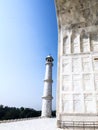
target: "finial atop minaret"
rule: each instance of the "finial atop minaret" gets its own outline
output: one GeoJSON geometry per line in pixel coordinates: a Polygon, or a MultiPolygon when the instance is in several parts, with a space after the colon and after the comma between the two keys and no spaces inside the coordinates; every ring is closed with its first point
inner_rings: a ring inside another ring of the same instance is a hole
{"type": "Polygon", "coordinates": [[[53,83],[52,76],[52,68],[54,59],[53,59],[51,55],[48,55],[46,58],[46,69],[44,83],[44,88],[42,100],[42,112],[41,116],[44,117],[51,117],[52,111],[52,98],[53,100],[52,93],[52,81],[53,83]]]}

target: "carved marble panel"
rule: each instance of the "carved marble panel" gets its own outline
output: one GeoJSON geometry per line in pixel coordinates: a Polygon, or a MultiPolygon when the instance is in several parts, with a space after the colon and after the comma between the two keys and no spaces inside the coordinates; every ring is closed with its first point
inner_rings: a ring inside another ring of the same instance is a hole
{"type": "Polygon", "coordinates": [[[92,94],[91,93],[88,93],[84,94],[84,100],[92,100],[92,94]]]}
{"type": "Polygon", "coordinates": [[[72,53],[80,53],[80,35],[78,34],[74,34],[73,32],[71,40],[72,44],[72,53]]]}
{"type": "Polygon", "coordinates": [[[80,75],[73,75],[73,91],[76,92],[81,92],[82,88],[82,84],[80,75]]]}
{"type": "Polygon", "coordinates": [[[94,58],[93,61],[93,66],[95,71],[98,71],[98,59],[94,58]]]}
{"type": "Polygon", "coordinates": [[[87,100],[89,101],[85,101],[85,112],[89,113],[93,112],[92,113],[96,110],[93,109],[95,109],[93,105],[93,101],[87,100]]]}
{"type": "Polygon", "coordinates": [[[82,99],[82,95],[80,94],[74,94],[73,96],[73,100],[81,100],[82,99]]]}
{"type": "Polygon", "coordinates": [[[73,108],[75,113],[79,113],[83,111],[82,108],[82,104],[80,100],[74,100],[74,104],[73,102],[74,106],[74,108],[73,108]]]}
{"type": "Polygon", "coordinates": [[[98,92],[96,95],[96,101],[98,101],[98,92]]]}
{"type": "Polygon", "coordinates": [[[84,29],[81,33],[80,39],[81,41],[81,51],[84,52],[89,52],[90,50],[90,41],[89,34],[85,32],[85,31],[84,29]]]}
{"type": "Polygon", "coordinates": [[[66,100],[64,101],[63,102],[63,107],[62,108],[64,113],[72,113],[73,111],[73,107],[72,109],[73,105],[72,107],[73,102],[70,100],[66,100]]]}
{"type": "Polygon", "coordinates": [[[62,69],[63,73],[69,73],[71,70],[71,63],[70,59],[64,59],[62,65],[62,69]]]}
{"type": "Polygon", "coordinates": [[[62,99],[63,105],[62,103],[63,107],[62,105],[63,112],[68,113],[66,112],[71,113],[72,111],[72,106],[73,106],[72,102],[73,104],[72,99],[72,95],[70,94],[64,94],[62,99]]]}
{"type": "Polygon", "coordinates": [[[80,72],[81,70],[81,62],[80,58],[73,58],[72,61],[72,71],[76,73],[80,72]]]}
{"type": "Polygon", "coordinates": [[[78,94],[74,94],[73,97],[73,110],[76,114],[77,113],[83,112],[83,108],[82,95],[78,94]]]}
{"type": "Polygon", "coordinates": [[[63,39],[63,53],[65,54],[69,54],[70,52],[70,39],[69,38],[71,37],[65,36],[63,39]]]}
{"type": "Polygon", "coordinates": [[[89,72],[91,70],[91,66],[90,59],[89,57],[83,57],[82,60],[82,68],[84,72],[89,72]]]}
{"type": "Polygon", "coordinates": [[[63,99],[61,100],[72,100],[72,95],[70,94],[63,94],[63,99]]]}
{"type": "Polygon", "coordinates": [[[98,52],[98,34],[97,33],[93,33],[92,35],[91,33],[91,41],[92,51],[98,52]]]}
{"type": "Polygon", "coordinates": [[[83,76],[83,82],[84,90],[86,91],[93,90],[92,82],[91,75],[90,74],[86,74],[84,75],[83,76]]]}
{"type": "Polygon", "coordinates": [[[93,99],[93,95],[91,94],[85,94],[84,96],[85,110],[86,113],[95,113],[96,112],[96,108],[95,103],[93,99]]]}
{"type": "Polygon", "coordinates": [[[95,74],[94,78],[94,82],[96,90],[98,90],[98,74],[95,74]]]}
{"type": "Polygon", "coordinates": [[[71,86],[70,76],[66,75],[68,76],[63,76],[63,82],[61,83],[63,83],[62,87],[63,91],[71,91],[72,85],[71,86]]]}
{"type": "Polygon", "coordinates": [[[96,110],[98,114],[98,99],[96,102],[96,110]]]}
{"type": "Polygon", "coordinates": [[[96,94],[96,110],[98,114],[98,94],[96,94]]]}
{"type": "Polygon", "coordinates": [[[83,41],[82,45],[83,43],[83,52],[89,52],[90,51],[89,40],[90,39],[83,39],[82,43],[83,41]]]}

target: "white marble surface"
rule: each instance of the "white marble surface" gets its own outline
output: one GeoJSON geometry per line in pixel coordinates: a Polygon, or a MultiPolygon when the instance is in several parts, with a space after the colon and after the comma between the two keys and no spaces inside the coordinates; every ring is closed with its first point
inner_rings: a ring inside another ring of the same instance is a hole
{"type": "Polygon", "coordinates": [[[13,122],[7,123],[1,123],[0,126],[0,130],[56,130],[56,119],[54,118],[43,118],[41,119],[37,118],[39,119],[34,119],[22,121],[13,122]]]}
{"type": "Polygon", "coordinates": [[[52,109],[52,81],[53,83],[52,78],[52,69],[53,63],[53,59],[50,55],[46,57],[46,62],[45,66],[46,64],[46,69],[44,83],[44,87],[42,99],[42,112],[41,116],[44,117],[51,117],[52,109]]]}

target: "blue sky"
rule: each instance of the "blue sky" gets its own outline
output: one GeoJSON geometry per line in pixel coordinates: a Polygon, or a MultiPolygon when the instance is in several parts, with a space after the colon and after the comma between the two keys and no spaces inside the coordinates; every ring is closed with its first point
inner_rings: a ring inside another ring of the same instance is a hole
{"type": "Polygon", "coordinates": [[[19,107],[23,106],[24,107],[29,107],[37,109],[41,109],[41,101],[42,103],[41,97],[43,93],[43,91],[44,81],[43,83],[45,72],[45,58],[48,54],[52,55],[54,59],[53,74],[53,98],[54,96],[53,105],[53,109],[55,109],[56,86],[57,74],[57,23],[55,9],[54,0],[0,0],[0,104],[11,106],[19,107]]]}

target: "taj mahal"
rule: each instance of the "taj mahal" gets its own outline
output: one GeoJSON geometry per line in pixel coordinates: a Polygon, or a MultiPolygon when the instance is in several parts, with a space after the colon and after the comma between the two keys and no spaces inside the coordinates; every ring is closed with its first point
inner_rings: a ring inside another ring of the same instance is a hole
{"type": "MultiPolygon", "coordinates": [[[[72,0],[56,0],[57,19],[58,21],[58,67],[57,94],[57,129],[68,130],[97,130],[98,128],[98,17],[97,13],[98,2],[95,0],[94,1],[90,0],[72,0]]],[[[51,92],[51,84],[47,86],[49,87],[50,85],[50,91],[48,87],[47,91],[51,92]]],[[[49,107],[49,103],[46,111],[47,111],[48,114],[49,107]]],[[[47,104],[48,103],[44,104],[44,109],[47,104]]],[[[49,74],[51,71],[46,70],[49,74]]],[[[48,98],[46,102],[49,102],[48,98]]],[[[51,83],[51,79],[50,77],[50,81],[51,83]]],[[[52,59],[51,62],[53,61],[52,59]]]]}
{"type": "Polygon", "coordinates": [[[97,130],[98,128],[98,14],[97,16],[98,10],[97,11],[98,5],[98,1],[96,0],[56,0],[57,17],[58,21],[58,36],[59,40],[58,43],[58,78],[57,99],[57,125],[59,129],[68,130],[97,130]]]}
{"type": "MultiPolygon", "coordinates": [[[[52,81],[53,83],[52,76],[52,70],[53,62],[55,59],[50,55],[49,54],[46,58],[46,64],[45,62],[46,68],[44,82],[43,94],[42,99],[42,109],[41,118],[40,120],[44,122],[44,119],[49,120],[49,118],[51,122],[55,123],[55,128],[49,127],[50,130],[98,130],[98,0],[55,0],[55,6],[57,18],[58,26],[58,56],[57,79],[57,89],[56,93],[57,97],[56,102],[56,120],[52,119],[51,113],[52,111],[52,81]]],[[[46,129],[44,128],[43,130],[48,130],[48,127],[46,129]]],[[[46,125],[48,126],[48,122],[46,125]]]]}

